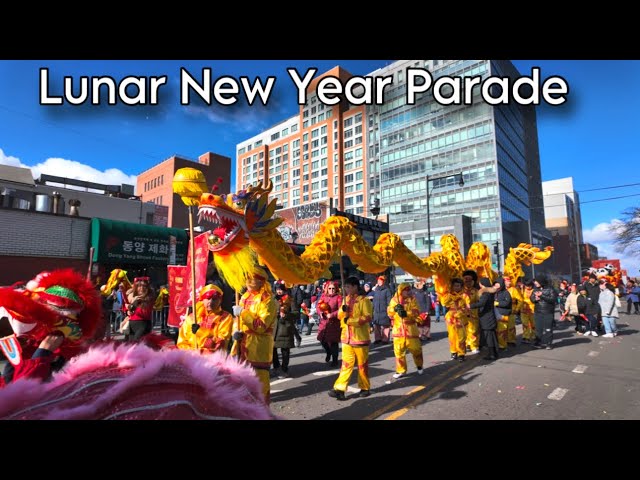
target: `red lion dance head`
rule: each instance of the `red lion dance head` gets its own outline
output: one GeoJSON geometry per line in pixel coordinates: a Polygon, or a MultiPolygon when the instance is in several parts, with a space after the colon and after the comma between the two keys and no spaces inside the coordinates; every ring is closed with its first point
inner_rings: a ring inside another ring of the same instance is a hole
{"type": "Polygon", "coordinates": [[[19,364],[23,356],[32,354],[46,336],[57,333],[65,337],[60,349],[56,353],[68,359],[81,351],[86,340],[92,338],[102,317],[100,294],[82,274],[71,269],[62,269],[49,272],[43,272],[27,283],[26,288],[22,289],[10,287],[0,289],[0,329],[6,336],[0,340],[0,347],[13,365],[19,364]]]}

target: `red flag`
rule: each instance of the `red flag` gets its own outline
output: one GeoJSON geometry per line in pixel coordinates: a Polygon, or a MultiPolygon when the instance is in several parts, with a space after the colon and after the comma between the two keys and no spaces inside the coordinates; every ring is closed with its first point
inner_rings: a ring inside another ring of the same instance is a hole
{"type": "Polygon", "coordinates": [[[167,325],[174,328],[179,328],[181,321],[181,316],[185,314],[186,307],[178,308],[177,303],[179,298],[186,285],[186,282],[190,275],[187,266],[181,265],[178,266],[170,265],[166,268],[168,269],[169,300],[169,310],[167,320],[167,325]]]}
{"type": "MultiPolygon", "coordinates": [[[[196,236],[194,240],[195,248],[195,263],[196,293],[206,284],[206,274],[209,256],[208,243],[208,232],[196,236]]],[[[191,305],[191,261],[190,244],[187,254],[187,274],[185,280],[185,286],[177,300],[177,307],[184,309],[191,305]]]]}

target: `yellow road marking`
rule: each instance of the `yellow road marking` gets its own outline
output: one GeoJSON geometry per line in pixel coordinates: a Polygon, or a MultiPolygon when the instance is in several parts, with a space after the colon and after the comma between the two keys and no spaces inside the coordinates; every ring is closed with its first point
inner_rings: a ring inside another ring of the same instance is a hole
{"type": "MultiPolygon", "coordinates": [[[[468,367],[475,366],[478,361],[474,359],[466,362],[461,369],[459,364],[455,365],[438,375],[434,380],[435,385],[410,403],[409,405],[398,410],[389,415],[385,420],[393,420],[405,414],[409,409],[433,395],[468,371],[468,367]],[[457,369],[461,371],[449,377],[448,375],[457,369]]],[[[366,420],[373,420],[383,415],[401,403],[407,400],[402,397],[399,397],[385,406],[375,411],[362,419],[366,420]]],[[[421,385],[406,393],[404,396],[410,395],[426,388],[426,386],[421,385]]],[[[474,357],[478,358],[479,356],[474,357]]]]}
{"type": "Polygon", "coordinates": [[[422,390],[426,388],[425,386],[421,385],[419,386],[418,386],[412,390],[406,393],[405,395],[410,395],[417,392],[422,390]]]}
{"type": "Polygon", "coordinates": [[[395,412],[383,420],[394,420],[398,417],[406,413],[408,410],[406,407],[395,412]]]}

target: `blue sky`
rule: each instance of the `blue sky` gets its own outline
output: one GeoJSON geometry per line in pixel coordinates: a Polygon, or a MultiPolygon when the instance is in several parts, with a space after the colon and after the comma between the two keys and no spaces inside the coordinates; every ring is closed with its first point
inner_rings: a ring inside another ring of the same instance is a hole
{"type": "MultiPolygon", "coordinates": [[[[321,73],[339,64],[353,74],[365,75],[388,64],[392,60],[162,61],[50,61],[2,60],[0,64],[0,164],[30,166],[36,172],[80,178],[105,183],[135,182],[135,175],[175,154],[195,159],[207,150],[235,158],[236,144],[297,113],[295,86],[286,69],[293,66],[303,73],[314,67],[321,73]],[[40,68],[49,68],[49,96],[61,97],[63,77],[71,76],[76,86],[80,76],[112,76],[117,82],[127,76],[147,77],[166,76],[168,82],[159,89],[158,106],[103,105],[40,105],[40,68]],[[198,80],[203,68],[211,68],[213,81],[225,75],[237,78],[247,76],[250,82],[272,76],[276,79],[266,107],[258,103],[248,106],[243,102],[226,107],[214,101],[211,106],[195,102],[188,106],[180,105],[180,68],[185,69],[198,80]]],[[[640,133],[640,91],[640,61],[573,61],[513,60],[522,75],[530,74],[532,66],[540,66],[542,79],[555,75],[565,77],[570,87],[568,101],[560,107],[542,106],[538,108],[538,130],[543,181],[572,176],[575,188],[581,194],[584,236],[610,258],[622,258],[624,266],[639,275],[640,260],[614,252],[607,226],[619,219],[623,209],[640,204],[640,196],[604,201],[598,200],[637,194],[638,186],[589,191],[595,189],[640,183],[640,166],[636,143],[640,133]]]]}

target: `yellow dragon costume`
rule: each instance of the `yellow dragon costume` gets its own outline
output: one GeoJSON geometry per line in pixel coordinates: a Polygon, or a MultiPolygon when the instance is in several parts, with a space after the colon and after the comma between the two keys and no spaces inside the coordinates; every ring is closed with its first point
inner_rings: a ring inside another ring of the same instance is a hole
{"type": "MultiPolygon", "coordinates": [[[[480,277],[488,277],[493,281],[498,274],[491,269],[491,259],[488,246],[478,241],[472,245],[466,259],[462,256],[457,238],[453,235],[444,235],[441,240],[442,251],[432,253],[429,257],[421,259],[405,246],[398,235],[391,233],[382,234],[374,246],[369,245],[360,235],[351,221],[345,217],[332,216],[320,225],[319,230],[300,256],[296,255],[282,237],[277,229],[284,219],[273,217],[276,210],[276,199],[268,200],[273,184],[269,181],[232,194],[203,193],[200,198],[198,212],[199,222],[207,221],[214,224],[209,235],[209,248],[213,253],[214,263],[229,285],[237,291],[241,291],[257,263],[267,266],[275,278],[284,280],[288,285],[312,283],[323,277],[331,277],[328,268],[333,261],[338,259],[341,251],[350,257],[361,272],[378,274],[395,264],[415,277],[435,277],[436,291],[440,294],[447,293],[451,278],[460,277],[465,269],[474,269],[480,277]]],[[[521,263],[540,263],[551,255],[549,247],[545,252],[522,243],[517,249],[512,248],[505,265],[520,268],[521,263]]]]}

